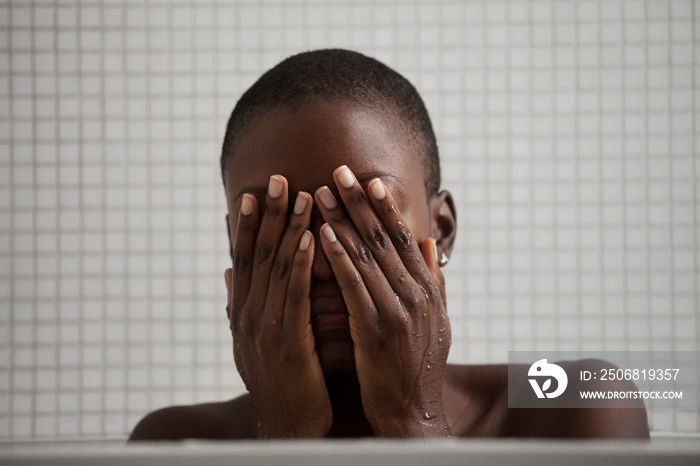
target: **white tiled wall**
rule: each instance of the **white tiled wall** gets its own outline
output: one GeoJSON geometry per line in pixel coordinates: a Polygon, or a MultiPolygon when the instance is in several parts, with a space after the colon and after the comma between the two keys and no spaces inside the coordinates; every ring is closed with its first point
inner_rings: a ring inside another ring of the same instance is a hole
{"type": "MultiPolygon", "coordinates": [[[[225,207],[217,160],[226,120],[237,98],[261,73],[290,54],[307,49],[336,46],[358,50],[381,59],[414,82],[426,100],[439,137],[445,186],[454,193],[459,209],[458,246],[446,271],[454,339],[452,362],[506,362],[508,349],[700,350],[698,199],[698,76],[700,72],[700,4],[696,1],[515,0],[511,1],[219,1],[37,0],[0,3],[0,439],[124,437],[145,412],[165,405],[231,398],[243,390],[232,361],[224,308],[223,274],[228,250],[224,223],[225,207]]],[[[656,430],[687,432],[700,431],[699,411],[650,413],[656,430]]]]}

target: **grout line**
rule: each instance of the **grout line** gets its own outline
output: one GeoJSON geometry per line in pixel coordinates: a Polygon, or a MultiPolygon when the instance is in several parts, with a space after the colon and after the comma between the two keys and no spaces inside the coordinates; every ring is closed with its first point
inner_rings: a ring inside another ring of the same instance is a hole
{"type": "MultiPolygon", "coordinates": [[[[101,286],[104,291],[101,300],[101,348],[103,360],[105,364],[101,372],[101,381],[102,387],[108,387],[109,356],[107,343],[108,337],[107,329],[109,300],[107,291],[108,287],[107,246],[107,223],[106,216],[101,217],[100,233],[102,248],[99,254],[101,261],[101,286]]],[[[102,33],[100,43],[100,99],[99,103],[100,109],[100,139],[102,139],[100,152],[101,166],[106,167],[106,134],[106,122],[107,106],[105,92],[106,88],[105,81],[105,37],[102,33]]],[[[107,393],[101,399],[102,404],[101,408],[102,430],[103,435],[107,435],[108,427],[107,414],[109,410],[107,399],[107,393]]],[[[107,186],[107,170],[103,169],[100,173],[100,186],[107,186]]],[[[100,198],[100,212],[107,212],[106,200],[103,192],[100,198]]],[[[105,9],[102,3],[99,12],[101,26],[104,27],[105,17],[105,9]]]]}
{"type": "MultiPolygon", "coordinates": [[[[58,234],[60,225],[59,216],[61,209],[61,190],[57,188],[60,186],[60,173],[57,169],[60,163],[60,150],[56,148],[54,156],[54,163],[53,167],[55,170],[54,187],[56,191],[55,209],[56,213],[54,229],[55,234],[56,270],[59,271],[61,267],[60,248],[60,237],[58,234]]],[[[57,336],[57,341],[54,347],[54,363],[56,368],[61,368],[60,351],[60,319],[57,319],[55,324],[57,336]]],[[[55,70],[59,68],[57,37],[59,33],[55,30],[53,35],[54,41],[54,60],[55,70]]],[[[62,301],[61,281],[60,277],[56,279],[57,283],[55,301],[58,307],[62,301]]],[[[61,408],[60,398],[61,388],[60,370],[56,370],[55,379],[56,390],[59,394],[59,399],[58,408],[61,408]]],[[[54,117],[60,121],[60,115],[61,111],[60,107],[59,100],[55,98],[54,109],[55,113],[54,117]]],[[[57,28],[58,22],[58,0],[54,0],[54,23],[57,28]]],[[[54,136],[57,141],[61,135],[60,125],[54,125],[54,136]]],[[[60,91],[59,79],[54,80],[54,91],[56,96],[60,95],[60,91]]],[[[56,416],[54,427],[55,431],[59,433],[59,416],[56,416]]]]}
{"type": "MultiPolygon", "coordinates": [[[[131,287],[129,277],[129,262],[130,252],[129,237],[130,231],[129,227],[127,190],[128,186],[128,173],[124,169],[124,175],[121,183],[124,211],[122,216],[123,234],[124,271],[125,275],[123,279],[125,296],[124,303],[124,322],[130,322],[132,318],[130,292],[131,287]]],[[[121,89],[124,102],[122,119],[123,118],[124,126],[122,131],[124,144],[124,152],[122,156],[122,168],[126,165],[130,152],[131,142],[130,135],[128,101],[128,86],[129,66],[127,58],[126,26],[122,31],[121,37],[122,53],[121,63],[125,76],[123,80],[121,89]]],[[[124,366],[123,371],[124,377],[122,398],[124,407],[128,415],[130,402],[130,357],[129,350],[131,342],[127,330],[124,335],[123,362],[124,366]]],[[[126,1],[121,6],[122,24],[126,25],[128,20],[126,1]]],[[[125,433],[130,429],[125,415],[122,424],[122,429],[125,433]]]]}
{"type": "MultiPolygon", "coordinates": [[[[169,18],[169,35],[170,39],[168,48],[169,64],[168,90],[169,98],[168,100],[169,115],[174,114],[174,77],[175,73],[173,39],[174,35],[173,22],[173,16],[174,6],[171,4],[168,10],[169,18]]],[[[174,295],[176,284],[174,276],[174,269],[176,253],[174,246],[175,240],[175,234],[170,230],[169,235],[169,283],[170,297],[168,302],[170,311],[174,310],[176,302],[174,295]]],[[[169,170],[169,175],[168,180],[170,187],[168,191],[168,209],[170,225],[174,223],[173,215],[175,211],[176,205],[174,197],[174,170],[169,170]]],[[[169,386],[176,387],[174,370],[176,366],[174,358],[170,353],[169,366],[169,386]]],[[[171,318],[168,322],[169,338],[169,342],[171,346],[175,346],[175,327],[171,318]]],[[[168,118],[168,129],[170,137],[175,135],[175,127],[173,118],[168,118]]],[[[175,398],[172,389],[169,393],[169,404],[174,404],[175,398]]],[[[171,150],[174,146],[170,144],[171,150]]]]}
{"type": "MultiPolygon", "coordinates": [[[[38,307],[36,302],[33,302],[32,309],[32,385],[31,410],[34,414],[37,410],[37,395],[36,391],[38,387],[37,361],[38,345],[38,307]]],[[[35,233],[38,225],[36,208],[38,201],[35,195],[32,201],[32,251],[32,280],[33,296],[40,296],[40,289],[38,252],[39,250],[38,237],[35,233]]],[[[35,1],[31,0],[30,20],[31,24],[30,31],[30,49],[33,49],[35,42],[35,35],[33,30],[35,11],[35,1]]],[[[37,115],[37,105],[34,93],[36,86],[33,78],[30,78],[32,83],[32,116],[37,115]]],[[[32,148],[31,162],[34,167],[36,160],[37,148],[37,144],[34,139],[31,144],[32,148]]],[[[33,437],[37,436],[37,427],[36,416],[31,416],[31,431],[33,437]]],[[[32,186],[36,193],[37,177],[37,169],[32,169],[32,186]]],[[[35,59],[30,66],[32,76],[36,69],[35,59]]],[[[36,135],[36,122],[32,121],[32,132],[36,135]]],[[[31,53],[32,58],[35,53],[31,53]]]]}
{"type": "MultiPolygon", "coordinates": [[[[16,238],[14,231],[15,219],[15,169],[16,150],[14,137],[15,131],[14,117],[15,112],[13,94],[14,88],[13,79],[8,79],[8,108],[10,117],[9,122],[10,137],[9,141],[9,175],[10,199],[8,224],[9,228],[9,268],[12,274],[18,265],[15,256],[16,238]]],[[[9,347],[12,351],[16,344],[14,330],[17,321],[16,317],[17,311],[14,280],[12,280],[9,287],[10,317],[9,347]]],[[[13,76],[12,64],[14,63],[13,44],[13,28],[10,23],[8,38],[8,57],[9,77],[13,76]]],[[[14,391],[16,380],[15,376],[17,368],[14,357],[10,354],[9,359],[8,384],[10,391],[14,391]]],[[[14,421],[16,412],[15,399],[11,400],[9,409],[8,432],[11,438],[16,438],[14,421]]],[[[9,3],[7,7],[8,17],[12,18],[13,4],[9,3]]]]}
{"type": "MultiPolygon", "coordinates": [[[[196,270],[196,257],[194,245],[196,244],[197,204],[196,199],[197,195],[196,176],[197,161],[195,148],[193,145],[191,153],[190,187],[190,198],[192,202],[192,208],[195,216],[189,228],[190,238],[190,248],[186,251],[181,251],[191,257],[194,269],[196,270]]],[[[196,139],[197,131],[196,116],[197,111],[196,106],[196,78],[197,78],[195,53],[190,53],[191,85],[191,103],[190,110],[193,117],[190,122],[192,133],[196,139]]],[[[198,395],[198,391],[196,382],[197,378],[198,350],[199,345],[194,344],[191,350],[192,356],[192,360],[190,366],[190,394],[191,402],[195,402],[198,395]]],[[[197,50],[195,14],[191,15],[191,22],[190,39],[192,42],[194,50],[197,50]]],[[[193,330],[194,338],[197,338],[196,312],[189,310],[189,324],[193,330]]],[[[196,288],[196,278],[191,276],[189,281],[190,293],[193,297],[197,297],[196,288]]]]}
{"type": "MultiPolygon", "coordinates": [[[[82,369],[84,366],[84,345],[85,339],[83,322],[85,318],[85,297],[83,249],[79,248],[75,258],[78,262],[78,273],[81,278],[78,283],[78,293],[80,297],[78,304],[78,313],[81,323],[77,326],[78,330],[78,339],[81,344],[81,351],[78,351],[78,364],[82,369]]],[[[83,124],[78,124],[78,154],[78,209],[80,213],[78,216],[78,223],[79,235],[82,241],[84,228],[83,201],[83,196],[79,194],[83,192],[83,170],[82,163],[84,159],[84,144],[82,144],[84,133],[83,124]]],[[[83,51],[80,47],[81,39],[81,32],[82,16],[79,9],[76,9],[76,32],[77,48],[76,52],[78,65],[77,82],[79,91],[78,106],[79,104],[78,119],[81,123],[85,121],[83,110],[83,97],[82,93],[83,85],[83,78],[82,74],[83,64],[83,51]]],[[[78,385],[78,396],[81,401],[84,397],[85,381],[84,372],[78,385]]],[[[80,413],[80,433],[85,432],[85,416],[83,412],[83,406],[81,402],[80,413]]]]}
{"type": "MultiPolygon", "coordinates": [[[[152,99],[145,99],[146,137],[146,191],[145,208],[148,213],[146,224],[147,233],[146,252],[146,270],[147,280],[146,307],[147,321],[146,326],[148,330],[147,345],[147,385],[149,389],[146,394],[146,406],[149,411],[154,409],[153,394],[155,390],[152,383],[155,371],[153,339],[153,311],[154,307],[153,286],[153,259],[155,255],[153,251],[153,214],[152,189],[153,167],[152,159],[153,147],[152,142],[153,136],[152,120],[153,122],[152,99]]],[[[151,95],[153,90],[152,81],[152,68],[150,60],[146,60],[146,94],[151,95]]],[[[144,26],[145,44],[143,54],[147,55],[151,49],[152,36],[150,27],[144,26]]],[[[150,20],[152,12],[151,3],[145,2],[145,16],[150,20]]]]}

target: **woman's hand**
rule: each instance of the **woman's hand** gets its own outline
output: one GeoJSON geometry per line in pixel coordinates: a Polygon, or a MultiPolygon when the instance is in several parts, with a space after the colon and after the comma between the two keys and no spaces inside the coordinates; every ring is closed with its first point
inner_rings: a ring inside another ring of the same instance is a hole
{"type": "Polygon", "coordinates": [[[315,244],[313,236],[308,230],[313,202],[311,196],[304,192],[299,192],[288,222],[288,187],[285,177],[277,175],[271,177],[267,194],[265,211],[260,222],[256,198],[250,194],[243,194],[233,250],[233,268],[226,271],[226,280],[230,295],[228,310],[234,345],[234,356],[237,368],[253,400],[258,415],[258,436],[262,438],[305,437],[321,437],[326,435],[332,423],[332,409],[319,360],[315,350],[314,338],[310,322],[310,283],[315,244]]]}
{"type": "Polygon", "coordinates": [[[355,360],[365,415],[378,436],[418,437],[450,435],[442,401],[443,375],[451,339],[451,333],[445,305],[444,279],[438,265],[435,239],[426,238],[419,247],[405,223],[393,198],[380,179],[369,182],[367,195],[349,169],[343,165],[334,172],[334,178],[348,215],[339,205],[328,187],[322,187],[314,194],[326,223],[321,229],[322,247],[330,263],[348,309],[351,335],[354,343],[355,360]]]}

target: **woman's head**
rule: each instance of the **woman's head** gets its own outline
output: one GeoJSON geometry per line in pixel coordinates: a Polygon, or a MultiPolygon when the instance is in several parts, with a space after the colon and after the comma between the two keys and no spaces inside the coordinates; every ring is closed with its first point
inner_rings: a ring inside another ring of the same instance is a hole
{"type": "MultiPolygon", "coordinates": [[[[440,175],[435,139],[427,112],[416,90],[402,77],[381,63],[357,53],[337,50],[324,50],[294,56],[284,61],[261,77],[240,99],[229,121],[221,159],[221,165],[229,212],[228,226],[232,246],[235,240],[236,223],[243,193],[250,193],[257,197],[259,207],[263,210],[270,175],[282,175],[287,179],[290,199],[294,199],[298,191],[312,193],[326,185],[340,199],[333,180],[333,170],[346,164],[365,188],[371,179],[380,177],[394,197],[409,229],[418,242],[429,236],[436,239],[438,250],[449,255],[455,235],[455,213],[450,194],[439,190],[440,175]]],[[[325,372],[353,369],[352,343],[347,329],[314,328],[316,348],[325,372]]],[[[311,281],[311,306],[333,306],[343,302],[329,262],[319,247],[315,252],[311,281]]],[[[309,229],[317,237],[324,221],[315,205],[309,229]]]]}
{"type": "Polygon", "coordinates": [[[318,100],[333,101],[346,100],[383,114],[407,142],[415,144],[421,156],[426,194],[432,195],[438,192],[440,185],[440,168],[437,144],[429,116],[422,99],[413,85],[401,75],[377,60],[353,51],[334,49],[326,49],[297,54],[286,59],[264,74],[242,96],[234,108],[228,123],[221,156],[221,167],[226,187],[226,173],[235,154],[240,139],[251,124],[264,113],[279,107],[297,110],[306,103],[318,100]]]}

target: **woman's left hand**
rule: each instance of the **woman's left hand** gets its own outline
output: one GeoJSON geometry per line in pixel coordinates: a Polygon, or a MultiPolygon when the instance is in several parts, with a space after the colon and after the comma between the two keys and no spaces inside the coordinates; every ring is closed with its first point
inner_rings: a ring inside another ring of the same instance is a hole
{"type": "Polygon", "coordinates": [[[434,238],[426,238],[419,246],[406,225],[393,198],[380,179],[371,180],[366,193],[349,169],[344,166],[335,170],[334,179],[347,212],[340,206],[328,187],[321,187],[315,194],[316,201],[327,224],[321,228],[321,242],[347,305],[357,373],[360,384],[364,412],[376,435],[384,437],[410,437],[449,436],[450,432],[443,406],[443,378],[451,337],[450,324],[446,313],[444,279],[438,265],[436,244],[434,238]]]}

